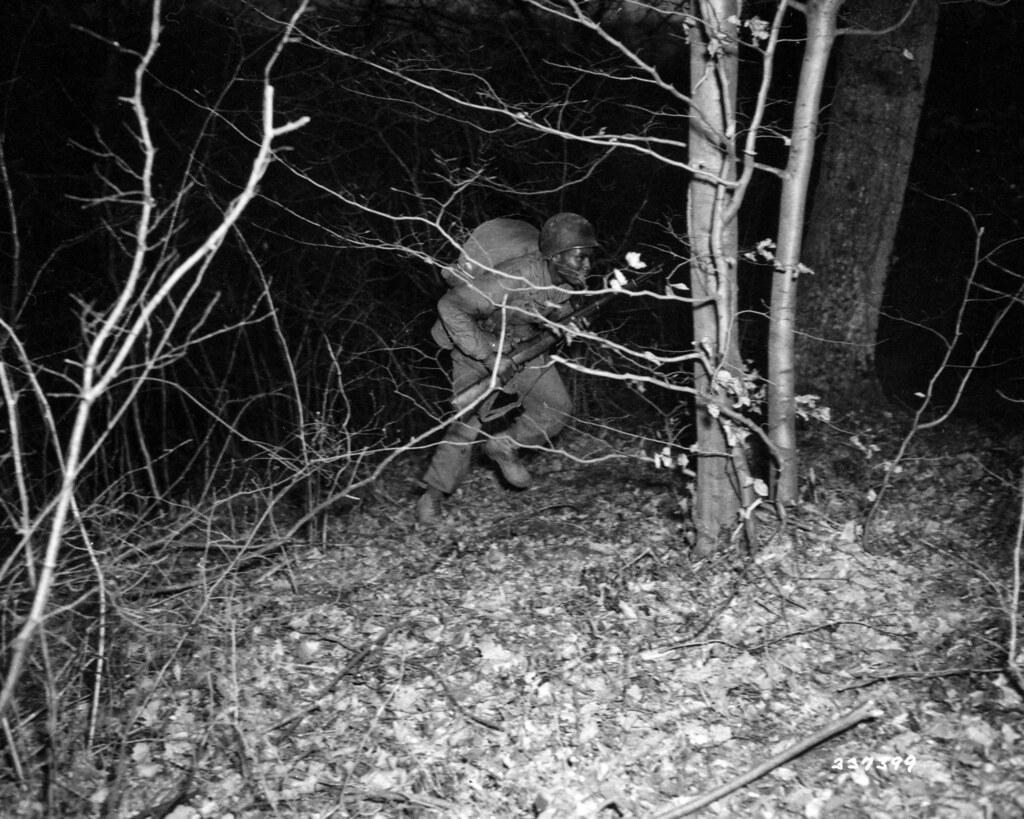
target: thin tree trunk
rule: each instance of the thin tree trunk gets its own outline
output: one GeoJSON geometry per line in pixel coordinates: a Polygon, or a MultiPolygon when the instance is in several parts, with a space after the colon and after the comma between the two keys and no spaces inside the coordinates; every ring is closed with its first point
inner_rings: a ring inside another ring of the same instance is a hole
{"type": "Polygon", "coordinates": [[[722,426],[710,408],[723,400],[709,367],[738,373],[741,361],[734,331],[737,305],[735,261],[739,252],[735,218],[725,224],[723,216],[731,201],[731,189],[726,183],[736,179],[735,151],[732,141],[738,69],[736,20],[740,17],[742,0],[709,0],[698,4],[703,24],[690,31],[691,102],[698,113],[689,119],[689,162],[696,168],[708,169],[708,177],[696,173],[689,186],[688,227],[693,258],[690,264],[695,344],[706,353],[706,363],[695,365],[697,448],[697,491],[694,512],[698,554],[706,554],[716,549],[738,519],[740,500],[727,441],[722,426]]]}
{"type": "Polygon", "coordinates": [[[768,420],[769,434],[779,461],[779,468],[774,487],[776,500],[783,503],[795,502],[798,494],[798,468],[795,429],[795,376],[794,341],[796,310],[796,283],[799,275],[807,194],[813,160],[820,100],[829,58],[835,38],[838,13],[843,0],[811,0],[806,3],[807,36],[796,101],[789,156],[783,179],[776,257],[778,266],[773,279],[768,358],[769,368],[768,420]]]}
{"type": "Polygon", "coordinates": [[[881,395],[874,359],[877,329],[891,254],[902,206],[931,61],[938,18],[938,0],[917,0],[910,17],[903,21],[911,0],[847,0],[846,13],[852,26],[876,31],[895,26],[894,30],[879,34],[849,34],[837,46],[837,80],[803,257],[816,274],[802,279],[798,324],[802,334],[797,349],[800,384],[825,395],[829,403],[877,399],[881,395]]]}

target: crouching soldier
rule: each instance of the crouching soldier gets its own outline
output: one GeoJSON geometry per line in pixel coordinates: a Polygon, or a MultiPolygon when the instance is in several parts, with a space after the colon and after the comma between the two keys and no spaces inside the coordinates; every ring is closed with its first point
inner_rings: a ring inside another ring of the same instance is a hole
{"type": "MultiPolygon", "coordinates": [[[[517,455],[518,448],[546,445],[562,429],[571,410],[571,399],[562,380],[547,354],[530,361],[518,373],[507,355],[517,342],[529,337],[545,326],[544,319],[557,320],[570,312],[572,291],[584,286],[597,244],[595,230],[584,217],[571,213],[559,213],[546,221],[539,232],[529,223],[510,219],[495,219],[481,225],[472,234],[448,279],[452,287],[438,302],[438,318],[431,335],[440,346],[451,351],[453,393],[457,395],[498,369],[500,376],[512,376],[502,388],[522,410],[503,430],[485,439],[482,450],[498,466],[505,480],[515,488],[527,488],[531,482],[530,474],[517,455]],[[504,346],[498,348],[504,327],[504,346]]],[[[435,525],[440,515],[440,500],[458,487],[470,466],[472,449],[493,401],[488,398],[475,413],[453,422],[435,451],[423,479],[426,489],[416,504],[416,520],[423,525],[435,525]]]]}

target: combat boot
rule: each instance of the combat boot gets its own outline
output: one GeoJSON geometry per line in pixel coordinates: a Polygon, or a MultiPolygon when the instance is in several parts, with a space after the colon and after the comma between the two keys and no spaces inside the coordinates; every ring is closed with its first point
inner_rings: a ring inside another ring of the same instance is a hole
{"type": "Polygon", "coordinates": [[[441,500],[442,494],[440,490],[429,486],[418,499],[416,505],[416,517],[417,523],[423,526],[433,526],[437,524],[441,516],[441,500]]]}
{"type": "Polygon", "coordinates": [[[532,476],[515,453],[514,443],[507,437],[489,439],[483,446],[484,453],[497,464],[505,480],[513,487],[523,489],[529,487],[532,482],[532,476]]]}

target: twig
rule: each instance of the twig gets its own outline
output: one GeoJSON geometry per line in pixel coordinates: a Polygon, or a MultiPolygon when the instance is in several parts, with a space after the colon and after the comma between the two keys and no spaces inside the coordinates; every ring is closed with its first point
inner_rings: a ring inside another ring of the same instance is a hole
{"type": "Polygon", "coordinates": [[[843,717],[830,724],[784,751],[772,757],[748,772],[717,788],[678,806],[663,809],[653,814],[652,819],[673,819],[689,815],[732,793],[793,759],[819,744],[867,719],[881,716],[881,712],[876,710],[873,700],[868,700],[843,717]]]}
{"type": "Polygon", "coordinates": [[[936,671],[921,671],[896,672],[874,677],[839,688],[833,689],[836,693],[866,687],[878,683],[898,679],[928,679],[975,674],[995,674],[1000,673],[1004,670],[998,667],[988,668],[981,668],[965,667],[960,668],[936,671]]]}
{"type": "Polygon", "coordinates": [[[805,628],[792,631],[760,641],[756,645],[740,643],[731,643],[724,640],[716,639],[683,642],[670,644],[650,651],[665,652],[703,647],[714,644],[724,645],[738,652],[754,654],[765,650],[774,644],[826,629],[834,628],[845,625],[855,625],[864,627],[895,638],[902,639],[907,635],[887,630],[875,625],[855,620],[832,620],[827,622],[805,628]]]}
{"type": "Polygon", "coordinates": [[[1022,540],[1024,542],[1024,468],[1022,468],[1019,490],[1019,510],[1017,528],[1012,557],[1013,562],[1012,577],[1012,588],[1008,614],[1010,622],[1010,630],[1008,644],[1007,670],[1018,687],[1024,691],[1024,676],[1018,659],[1019,647],[1018,643],[1019,635],[1018,620],[1020,616],[1021,580],[1022,540]]]}
{"type": "Polygon", "coordinates": [[[468,720],[488,729],[497,732],[503,732],[504,728],[501,724],[474,714],[461,704],[452,691],[445,680],[436,672],[423,666],[419,666],[424,670],[432,674],[440,684],[446,696],[460,714],[468,720]]]}
{"type": "Polygon", "coordinates": [[[142,810],[132,815],[130,819],[164,819],[172,813],[179,806],[191,798],[193,794],[192,781],[194,777],[194,771],[191,771],[184,782],[172,796],[151,807],[142,810]]]}
{"type": "Polygon", "coordinates": [[[325,695],[329,694],[342,679],[354,672],[357,666],[374,651],[379,650],[390,636],[398,627],[396,624],[358,650],[346,663],[344,667],[315,695],[311,704],[296,710],[284,717],[265,729],[267,733],[277,730],[294,721],[310,714],[320,709],[322,705],[320,701],[325,695]]]}
{"type": "Polygon", "coordinates": [[[25,774],[21,762],[20,757],[14,735],[11,730],[10,725],[6,717],[0,718],[0,726],[4,735],[13,768],[18,781],[21,785],[25,783],[25,774]]]}
{"type": "MultiPolygon", "coordinates": [[[[414,806],[437,811],[450,815],[457,807],[454,803],[443,800],[424,794],[410,794],[393,790],[370,790],[359,792],[351,792],[355,798],[360,798],[373,802],[414,806]]],[[[321,778],[320,782],[326,784],[333,784],[321,778]]]]}
{"type": "MultiPolygon", "coordinates": [[[[489,537],[501,530],[506,529],[510,530],[519,523],[540,519],[545,513],[561,509],[569,509],[576,513],[580,512],[579,506],[569,503],[555,503],[539,509],[511,515],[499,520],[487,528],[485,536],[489,537]]],[[[577,527],[585,532],[584,527],[577,527]]]]}

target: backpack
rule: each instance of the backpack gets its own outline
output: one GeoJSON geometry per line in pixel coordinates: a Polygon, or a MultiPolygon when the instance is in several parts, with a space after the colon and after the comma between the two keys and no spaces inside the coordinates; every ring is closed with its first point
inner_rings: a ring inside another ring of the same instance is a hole
{"type": "Polygon", "coordinates": [[[443,268],[442,277],[451,288],[469,283],[479,274],[509,261],[538,251],[539,229],[521,219],[497,218],[482,223],[469,236],[456,263],[443,268]]]}

